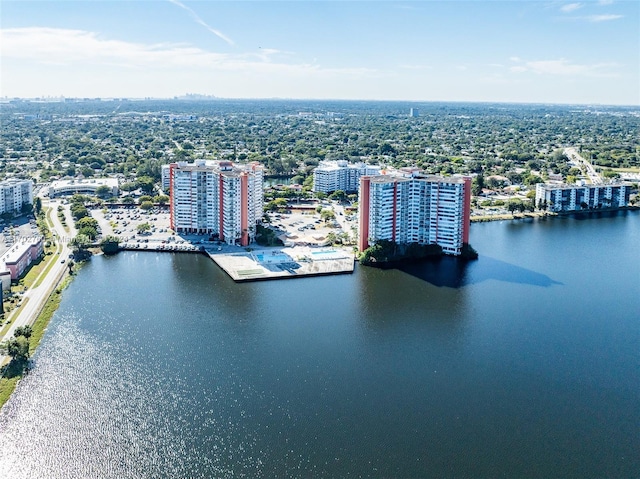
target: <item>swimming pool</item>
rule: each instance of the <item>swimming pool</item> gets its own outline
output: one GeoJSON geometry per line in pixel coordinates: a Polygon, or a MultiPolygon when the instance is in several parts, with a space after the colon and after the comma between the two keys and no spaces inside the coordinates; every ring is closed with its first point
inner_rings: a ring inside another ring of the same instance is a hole
{"type": "Polygon", "coordinates": [[[275,251],[271,253],[258,253],[254,255],[257,262],[264,263],[285,263],[294,261],[290,256],[279,251],[275,251]]]}

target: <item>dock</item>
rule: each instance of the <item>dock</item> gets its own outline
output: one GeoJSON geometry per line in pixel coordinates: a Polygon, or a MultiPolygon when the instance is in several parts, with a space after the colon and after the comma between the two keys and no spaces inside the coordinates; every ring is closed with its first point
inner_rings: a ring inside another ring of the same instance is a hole
{"type": "Polygon", "coordinates": [[[296,278],[325,275],[348,274],[353,273],[355,261],[354,254],[343,250],[332,248],[321,248],[292,247],[288,248],[261,250],[226,254],[214,253],[208,253],[212,260],[236,282],[245,282],[296,278]]]}

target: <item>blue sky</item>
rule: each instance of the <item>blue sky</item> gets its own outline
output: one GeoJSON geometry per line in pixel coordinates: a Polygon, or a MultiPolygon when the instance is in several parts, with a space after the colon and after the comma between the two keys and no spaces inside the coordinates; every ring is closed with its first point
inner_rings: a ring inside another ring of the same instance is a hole
{"type": "Polygon", "coordinates": [[[229,98],[276,98],[359,99],[423,101],[483,101],[640,105],[640,2],[603,0],[569,1],[319,1],[229,1],[150,0],[132,1],[0,0],[0,26],[1,79],[0,96],[135,97],[171,97],[191,92],[229,98]]]}

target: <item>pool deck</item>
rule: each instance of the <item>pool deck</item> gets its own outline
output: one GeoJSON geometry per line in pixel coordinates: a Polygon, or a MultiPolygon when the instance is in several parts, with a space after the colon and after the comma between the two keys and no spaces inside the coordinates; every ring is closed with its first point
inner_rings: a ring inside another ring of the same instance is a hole
{"type": "Polygon", "coordinates": [[[316,254],[320,251],[328,251],[327,247],[320,250],[315,248],[299,247],[283,248],[276,250],[270,249],[247,252],[224,254],[208,253],[212,260],[221,268],[236,282],[242,282],[297,278],[324,275],[346,274],[354,272],[355,259],[353,253],[335,249],[336,253],[316,254]]]}

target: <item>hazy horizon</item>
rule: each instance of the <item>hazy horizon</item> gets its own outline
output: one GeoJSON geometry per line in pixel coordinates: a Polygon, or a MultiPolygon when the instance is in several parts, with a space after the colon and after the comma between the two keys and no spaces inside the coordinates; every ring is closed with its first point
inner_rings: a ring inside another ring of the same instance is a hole
{"type": "Polygon", "coordinates": [[[589,0],[580,2],[488,1],[213,1],[150,0],[146,1],[8,1],[2,1],[0,48],[3,71],[0,98],[89,98],[172,99],[190,92],[225,99],[446,102],[635,106],[640,104],[640,4],[631,1],[589,0]]]}

